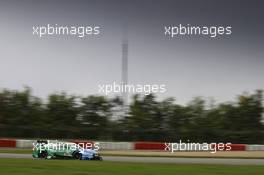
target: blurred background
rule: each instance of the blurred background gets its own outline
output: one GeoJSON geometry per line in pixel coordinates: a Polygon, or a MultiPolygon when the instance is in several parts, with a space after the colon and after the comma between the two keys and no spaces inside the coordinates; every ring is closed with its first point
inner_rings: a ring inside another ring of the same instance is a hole
{"type": "Polygon", "coordinates": [[[206,101],[199,97],[195,98],[186,105],[182,105],[176,104],[172,97],[158,102],[155,96],[151,94],[146,96],[134,95],[128,107],[127,113],[122,113],[122,99],[118,97],[114,98],[108,98],[104,96],[75,96],[64,93],[55,93],[48,96],[48,100],[44,103],[40,98],[33,96],[29,87],[22,91],[3,90],[0,94],[0,137],[7,137],[30,138],[67,138],[71,139],[76,138],[83,139],[125,141],[158,141],[175,142],[180,140],[184,141],[203,142],[258,143],[263,143],[264,130],[262,114],[263,114],[263,100],[262,91],[259,90],[251,94],[240,94],[235,102],[216,104],[212,102],[206,105],[206,101]]]}
{"type": "Polygon", "coordinates": [[[174,142],[179,140],[197,142],[223,142],[264,144],[263,105],[264,69],[263,28],[264,6],[262,1],[235,0],[231,2],[226,0],[217,1],[203,0],[198,1],[190,0],[165,1],[155,0],[101,0],[53,1],[27,0],[15,1],[0,0],[0,9],[0,137],[29,138],[58,138],[124,141],[161,141],[174,142]],[[101,31],[99,36],[81,38],[70,36],[48,36],[40,39],[32,34],[32,26],[46,26],[46,24],[76,26],[100,26],[101,31]],[[202,36],[184,36],[172,39],[164,36],[164,26],[177,26],[178,24],[198,26],[232,26],[232,35],[213,38],[202,36]],[[122,83],[124,72],[127,76],[126,83],[133,84],[165,84],[167,91],[163,93],[150,94],[145,96],[141,94],[124,94],[114,93],[107,96],[98,93],[98,85],[109,84],[113,82],[122,83]],[[127,67],[125,71],[121,68],[125,59],[127,67]],[[124,23],[126,32],[124,44],[124,23]]]}

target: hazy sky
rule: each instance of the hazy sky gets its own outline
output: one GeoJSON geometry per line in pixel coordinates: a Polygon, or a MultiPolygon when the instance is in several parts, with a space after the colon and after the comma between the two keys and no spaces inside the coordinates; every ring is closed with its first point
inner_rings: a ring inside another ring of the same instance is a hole
{"type": "Polygon", "coordinates": [[[232,100],[239,94],[245,91],[251,91],[264,88],[264,32],[264,1],[260,0],[184,0],[180,1],[174,0],[88,0],[84,1],[78,0],[15,0],[6,1],[0,0],[0,88],[17,89],[22,89],[24,85],[32,87],[34,94],[43,97],[53,92],[64,90],[71,94],[86,95],[98,93],[98,85],[121,81],[121,46],[123,26],[126,22],[129,44],[129,84],[166,84],[167,93],[157,94],[160,99],[173,96],[178,103],[185,103],[191,100],[193,96],[213,97],[219,102],[232,100]],[[164,36],[164,25],[175,25],[186,24],[208,26],[232,26],[232,35],[215,38],[203,37],[184,37],[171,39],[164,36]],[[65,36],[45,37],[40,39],[32,34],[32,26],[47,25],[47,24],[70,25],[82,26],[97,25],[101,26],[101,35],[82,38],[65,36]]]}

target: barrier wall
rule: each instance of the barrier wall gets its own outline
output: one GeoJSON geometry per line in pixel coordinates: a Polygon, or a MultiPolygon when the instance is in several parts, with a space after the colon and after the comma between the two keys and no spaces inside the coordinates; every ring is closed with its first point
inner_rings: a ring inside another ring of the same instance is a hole
{"type": "Polygon", "coordinates": [[[231,144],[231,151],[246,151],[246,145],[244,144],[231,144]]]}
{"type": "MultiPolygon", "coordinates": [[[[159,142],[98,142],[99,144],[100,150],[164,150],[166,147],[165,143],[159,142]]],[[[15,139],[9,139],[3,138],[5,139],[0,139],[0,147],[13,148],[32,148],[34,142],[35,144],[36,140],[15,139]]],[[[231,150],[229,151],[264,151],[264,145],[257,145],[237,144],[230,144],[231,150]]],[[[84,143],[84,144],[88,143],[92,144],[96,143],[96,142],[84,140],[72,140],[72,142],[77,143],[84,143]]],[[[194,150],[198,151],[200,150],[196,147],[192,146],[191,149],[194,150]]],[[[50,140],[50,142],[55,142],[56,144],[57,140],[50,140]]],[[[225,145],[224,150],[228,149],[225,145]]],[[[180,151],[184,151],[186,150],[182,150],[180,151]]]]}
{"type": "Polygon", "coordinates": [[[264,151],[264,145],[246,145],[246,150],[249,151],[264,151]]]}
{"type": "Polygon", "coordinates": [[[26,140],[18,139],[20,140],[16,140],[16,147],[19,148],[32,148],[33,147],[33,143],[37,141],[35,140],[26,140]]]}
{"type": "Polygon", "coordinates": [[[218,144],[214,145],[212,145],[212,148],[215,148],[215,145],[216,147],[216,150],[220,151],[218,150],[222,151],[224,150],[231,151],[246,151],[246,145],[244,144],[226,144],[228,145],[224,144],[218,144]]]}
{"type": "Polygon", "coordinates": [[[192,143],[188,143],[190,144],[185,144],[181,146],[179,144],[175,144],[172,146],[174,151],[198,151],[211,150],[209,149],[214,148],[214,144],[212,147],[210,144],[204,143],[200,144],[192,143]]]}
{"type": "Polygon", "coordinates": [[[16,146],[16,140],[10,139],[0,139],[0,147],[2,147],[15,148],[16,146]]]}
{"type": "Polygon", "coordinates": [[[130,142],[99,142],[99,146],[101,150],[133,150],[134,148],[134,143],[130,142]]]}
{"type": "Polygon", "coordinates": [[[164,143],[158,142],[135,142],[134,145],[134,150],[164,150],[166,146],[165,145],[164,143]]]}

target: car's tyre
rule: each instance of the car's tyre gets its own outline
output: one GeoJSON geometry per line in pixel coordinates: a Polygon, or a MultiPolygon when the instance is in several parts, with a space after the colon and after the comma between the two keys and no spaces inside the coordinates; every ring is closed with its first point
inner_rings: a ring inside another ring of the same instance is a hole
{"type": "Polygon", "coordinates": [[[103,161],[102,160],[104,159],[100,156],[96,157],[95,156],[93,160],[103,161]]]}
{"type": "Polygon", "coordinates": [[[48,155],[48,152],[46,151],[42,151],[39,155],[40,159],[41,158],[47,159],[48,155]]]}
{"type": "Polygon", "coordinates": [[[76,159],[77,159],[81,160],[82,158],[82,154],[78,152],[74,152],[73,154],[73,158],[76,159]]]}

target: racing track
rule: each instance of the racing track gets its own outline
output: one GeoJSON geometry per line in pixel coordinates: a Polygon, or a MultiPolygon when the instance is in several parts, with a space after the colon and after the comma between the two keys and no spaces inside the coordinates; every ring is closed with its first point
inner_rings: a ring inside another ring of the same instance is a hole
{"type": "MultiPolygon", "coordinates": [[[[221,158],[175,158],[155,157],[136,157],[116,156],[103,156],[104,161],[126,162],[134,162],[155,163],[179,163],[206,164],[220,164],[239,165],[264,165],[264,159],[241,159],[221,158]]],[[[0,158],[32,158],[31,154],[18,154],[4,153],[0,153],[0,158]]]]}

